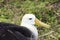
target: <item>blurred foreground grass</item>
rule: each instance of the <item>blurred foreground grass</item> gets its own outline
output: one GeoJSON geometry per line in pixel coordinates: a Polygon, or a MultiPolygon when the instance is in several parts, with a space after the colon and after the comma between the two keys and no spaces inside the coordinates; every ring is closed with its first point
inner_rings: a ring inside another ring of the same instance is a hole
{"type": "Polygon", "coordinates": [[[0,0],[0,22],[6,22],[15,24],[20,25],[21,21],[22,18],[24,14],[31,13],[33,14],[39,19],[43,22],[47,23],[47,24],[51,25],[51,28],[50,29],[42,28],[38,28],[39,32],[39,36],[38,40],[60,40],[60,0],[0,0]]]}

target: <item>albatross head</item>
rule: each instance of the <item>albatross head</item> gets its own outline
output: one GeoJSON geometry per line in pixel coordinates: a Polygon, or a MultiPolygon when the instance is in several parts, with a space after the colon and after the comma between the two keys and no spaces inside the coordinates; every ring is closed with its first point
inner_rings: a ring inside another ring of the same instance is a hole
{"type": "Polygon", "coordinates": [[[37,28],[33,25],[37,24],[35,25],[44,27],[49,28],[50,26],[38,20],[35,16],[36,15],[30,14],[25,14],[22,19],[21,26],[23,26],[27,28],[31,31],[32,31],[32,33],[35,37],[36,40],[38,37],[38,33],[37,28]]]}
{"type": "Polygon", "coordinates": [[[22,19],[22,23],[21,21],[22,24],[34,25],[35,23],[35,16],[32,14],[25,14],[22,19]]]}
{"type": "Polygon", "coordinates": [[[30,14],[25,14],[22,19],[21,26],[28,25],[34,25],[32,26],[36,25],[40,27],[50,28],[50,25],[44,23],[39,20],[34,16],[36,15],[30,14]]]}

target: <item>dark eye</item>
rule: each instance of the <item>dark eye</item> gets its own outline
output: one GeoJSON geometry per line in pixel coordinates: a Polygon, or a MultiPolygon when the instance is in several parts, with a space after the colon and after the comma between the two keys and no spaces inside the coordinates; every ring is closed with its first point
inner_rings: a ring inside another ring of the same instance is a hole
{"type": "Polygon", "coordinates": [[[29,18],[29,20],[32,20],[32,18],[29,18]]]}

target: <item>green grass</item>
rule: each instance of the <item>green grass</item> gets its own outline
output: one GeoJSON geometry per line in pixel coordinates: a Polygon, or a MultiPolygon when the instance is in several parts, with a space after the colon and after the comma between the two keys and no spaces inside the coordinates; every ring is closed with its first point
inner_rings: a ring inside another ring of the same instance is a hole
{"type": "MultiPolygon", "coordinates": [[[[28,14],[28,13],[31,13],[34,14],[38,19],[41,20],[42,22],[44,22],[48,24],[51,25],[51,28],[50,29],[47,29],[47,28],[39,28],[38,30],[39,30],[39,36],[40,36],[40,38],[38,38],[38,40],[42,39],[41,40],[59,40],[60,39],[60,24],[59,23],[60,23],[59,19],[60,20],[60,17],[58,17],[59,15],[57,15],[57,13],[60,14],[60,8],[59,8],[55,10],[54,6],[49,6],[49,4],[51,4],[51,3],[57,3],[59,0],[38,0],[36,1],[36,0],[10,0],[10,1],[4,1],[4,0],[0,0],[0,4],[1,6],[0,6],[0,22],[8,22],[8,23],[13,23],[14,24],[20,25],[21,22],[21,20],[24,14],[28,14]],[[54,32],[51,33],[49,32],[54,31],[54,32]],[[48,6],[46,6],[48,4],[48,6]],[[46,36],[45,34],[47,34],[46,36]],[[44,35],[42,36],[42,35],[44,35]],[[58,17],[58,18],[57,18],[58,17]],[[50,34],[49,33],[50,33],[50,34]],[[41,35],[41,36],[40,35],[41,35]]],[[[56,4],[53,4],[56,5],[56,4]]],[[[57,6],[58,7],[59,5],[57,6]]]]}

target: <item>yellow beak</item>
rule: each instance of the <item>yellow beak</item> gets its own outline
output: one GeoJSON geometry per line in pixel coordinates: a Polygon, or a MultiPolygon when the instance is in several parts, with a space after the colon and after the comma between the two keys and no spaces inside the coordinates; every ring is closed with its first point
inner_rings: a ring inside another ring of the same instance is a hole
{"type": "Polygon", "coordinates": [[[35,25],[40,26],[38,27],[42,26],[40,27],[50,28],[51,26],[42,22],[36,18],[35,21],[35,25]]]}

